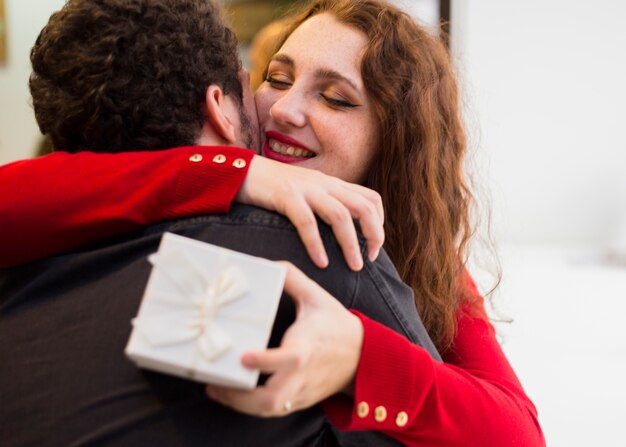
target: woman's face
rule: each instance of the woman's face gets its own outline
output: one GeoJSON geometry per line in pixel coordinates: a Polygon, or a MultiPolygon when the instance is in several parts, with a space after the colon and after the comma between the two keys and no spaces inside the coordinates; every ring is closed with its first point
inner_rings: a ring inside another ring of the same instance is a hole
{"type": "Polygon", "coordinates": [[[361,59],[367,43],[366,35],[357,30],[341,23],[330,14],[319,14],[307,20],[293,32],[270,62],[266,80],[257,90],[256,101],[263,143],[262,152],[266,157],[280,161],[318,170],[351,182],[362,183],[378,148],[378,126],[372,105],[366,93],[360,71],[361,59]]]}

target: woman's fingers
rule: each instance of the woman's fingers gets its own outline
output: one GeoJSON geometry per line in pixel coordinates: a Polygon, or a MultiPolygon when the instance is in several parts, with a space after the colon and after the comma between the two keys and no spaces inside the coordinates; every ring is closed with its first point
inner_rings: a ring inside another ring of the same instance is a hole
{"type": "MultiPolygon", "coordinates": [[[[303,366],[296,360],[294,356],[276,349],[275,352],[266,352],[256,358],[258,362],[251,362],[257,365],[261,371],[272,375],[263,386],[260,386],[253,390],[241,390],[211,385],[207,385],[206,394],[211,398],[225,405],[245,413],[265,417],[283,416],[300,408],[302,396],[298,389],[298,379],[303,375],[299,369],[303,366]],[[288,409],[283,405],[289,400],[288,409]]],[[[312,401],[309,405],[316,403],[312,401]]]]}
{"type": "Polygon", "coordinates": [[[363,267],[363,261],[353,219],[357,219],[360,223],[362,232],[367,244],[368,258],[372,261],[376,259],[384,241],[384,214],[381,197],[378,193],[362,186],[352,184],[323,175],[323,180],[330,180],[326,188],[322,188],[324,182],[320,182],[320,187],[310,192],[307,201],[313,211],[332,227],[333,231],[342,250],[347,263],[351,269],[357,271],[363,267]]]}
{"type": "MultiPolygon", "coordinates": [[[[298,374],[293,372],[293,369],[282,369],[270,377],[265,384],[252,390],[243,390],[207,384],[205,390],[208,397],[236,410],[245,413],[257,416],[269,417],[283,416],[304,407],[298,383],[298,374]]],[[[308,406],[312,405],[316,402],[310,402],[308,406]]]]}
{"type": "Polygon", "coordinates": [[[316,283],[312,280],[303,272],[289,261],[280,260],[275,262],[283,266],[287,269],[284,286],[284,291],[292,297],[297,304],[303,297],[308,295],[309,291],[313,291],[317,288],[324,290],[316,283]]]}
{"type": "Polygon", "coordinates": [[[284,292],[290,296],[295,303],[297,308],[296,322],[287,331],[281,343],[280,347],[267,349],[262,351],[245,353],[242,357],[242,362],[245,367],[258,369],[265,373],[273,373],[279,371],[299,368],[306,362],[307,354],[307,348],[300,345],[300,341],[294,331],[303,318],[306,318],[306,314],[316,307],[321,300],[327,299],[334,300],[326,291],[290,262],[286,261],[275,261],[287,269],[284,285],[284,292]]]}
{"type": "Polygon", "coordinates": [[[253,369],[259,369],[262,373],[270,374],[282,369],[295,368],[301,361],[298,356],[286,348],[281,347],[258,352],[247,353],[242,356],[242,363],[245,367],[253,369]]]}
{"type": "Polygon", "coordinates": [[[383,205],[382,198],[379,193],[371,189],[361,185],[347,182],[343,182],[345,187],[361,195],[373,204],[380,219],[381,223],[384,223],[384,209],[383,205]]]}
{"type": "Polygon", "coordinates": [[[295,226],[302,241],[313,262],[320,268],[325,268],[328,264],[328,258],[319,231],[315,215],[316,214],[331,227],[348,265],[352,270],[357,271],[363,267],[363,261],[352,215],[352,206],[355,213],[361,213],[364,217],[363,231],[377,236],[384,233],[377,217],[366,211],[369,207],[363,203],[365,199],[352,192],[345,190],[335,193],[343,198],[339,201],[325,189],[311,191],[306,197],[292,196],[284,205],[285,214],[295,226]]]}
{"type": "Polygon", "coordinates": [[[328,257],[322,241],[316,219],[313,211],[311,207],[302,196],[294,196],[284,204],[284,209],[285,215],[292,223],[295,227],[310,257],[316,266],[320,268],[326,268],[328,265],[328,257]]]}
{"type": "MultiPolygon", "coordinates": [[[[383,218],[374,198],[379,197],[377,193],[373,192],[375,196],[369,197],[356,192],[353,189],[343,188],[333,192],[333,196],[349,209],[352,217],[360,222],[361,230],[367,244],[368,258],[372,261],[376,259],[380,250],[383,246],[384,240],[383,218]]],[[[371,191],[366,188],[361,188],[366,191],[371,191]]]]}
{"type": "MultiPolygon", "coordinates": [[[[302,199],[292,195],[284,205],[285,214],[295,226],[311,258],[318,267],[325,268],[328,264],[328,258],[324,248],[315,217],[315,213],[331,227],[348,265],[352,270],[357,271],[363,267],[363,261],[350,206],[364,200],[357,194],[340,187],[336,189],[344,190],[335,192],[346,202],[334,198],[334,193],[320,187],[312,187],[302,199]]],[[[375,219],[369,217],[366,225],[369,231],[375,224],[375,219]]],[[[381,232],[382,232],[382,225],[378,224],[381,232]]]]}
{"type": "Polygon", "coordinates": [[[376,192],[362,186],[348,183],[336,178],[313,170],[279,163],[259,157],[254,157],[249,167],[248,174],[237,196],[237,200],[270,209],[286,215],[295,226],[314,264],[321,268],[328,266],[328,259],[315,217],[316,214],[331,226],[348,264],[351,269],[357,271],[363,267],[363,261],[353,219],[359,219],[368,248],[368,256],[372,261],[376,257],[384,240],[384,212],[380,195],[376,192]]]}
{"type": "Polygon", "coordinates": [[[274,391],[262,386],[252,390],[242,390],[208,385],[206,388],[206,394],[212,399],[224,405],[246,414],[264,417],[268,417],[283,416],[290,413],[295,410],[292,402],[289,398],[279,399],[282,394],[278,394],[274,391]],[[289,401],[289,405],[285,406],[286,401],[289,401]]]}
{"type": "Polygon", "coordinates": [[[346,203],[339,200],[332,195],[327,193],[321,194],[311,194],[309,201],[311,206],[324,222],[331,226],[336,239],[341,248],[347,263],[350,268],[355,271],[359,271],[363,266],[363,261],[355,227],[351,211],[346,203]]]}
{"type": "Polygon", "coordinates": [[[272,374],[264,385],[254,390],[244,391],[212,386],[207,386],[207,394],[212,398],[239,411],[263,417],[283,416],[292,411],[308,407],[347,388],[354,379],[362,349],[363,329],[360,319],[346,310],[338,301],[291,263],[280,261],[287,269],[284,291],[293,298],[297,306],[297,318],[284,334],[280,347],[259,352],[245,354],[242,358],[243,365],[272,374]]]}

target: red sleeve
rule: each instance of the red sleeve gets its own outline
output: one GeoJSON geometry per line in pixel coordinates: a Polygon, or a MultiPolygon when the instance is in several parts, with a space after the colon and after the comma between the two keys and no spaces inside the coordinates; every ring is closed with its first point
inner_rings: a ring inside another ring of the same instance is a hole
{"type": "Polygon", "coordinates": [[[533,447],[546,446],[537,418],[536,409],[527,396],[495,338],[493,327],[483,318],[460,313],[458,331],[451,348],[443,357],[445,363],[435,362],[424,349],[411,343],[400,335],[354,311],[361,318],[365,331],[362,354],[355,381],[355,399],[336,395],[321,404],[332,422],[341,430],[381,430],[409,446],[499,446],[533,447]]]}
{"type": "Polygon", "coordinates": [[[0,167],[0,267],[15,265],[75,248],[98,239],[133,230],[145,225],[190,215],[227,212],[246,175],[254,151],[232,147],[183,147],[164,151],[129,152],[114,154],[99,154],[84,152],[73,154],[57,152],[44,157],[19,161],[0,167]]]}

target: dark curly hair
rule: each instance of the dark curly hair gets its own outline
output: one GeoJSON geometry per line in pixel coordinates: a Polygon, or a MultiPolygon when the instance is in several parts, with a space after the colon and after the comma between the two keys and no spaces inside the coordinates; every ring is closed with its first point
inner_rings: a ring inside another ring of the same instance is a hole
{"type": "Polygon", "coordinates": [[[32,72],[29,84],[36,118],[42,133],[49,134],[56,148],[73,152],[83,150],[102,152],[116,152],[132,150],[155,150],[194,144],[205,120],[204,100],[207,87],[211,84],[219,85],[226,94],[232,94],[241,105],[242,89],[238,74],[240,66],[235,35],[224,23],[221,9],[209,0],[69,0],[61,10],[53,14],[37,39],[31,53],[32,72]]]}

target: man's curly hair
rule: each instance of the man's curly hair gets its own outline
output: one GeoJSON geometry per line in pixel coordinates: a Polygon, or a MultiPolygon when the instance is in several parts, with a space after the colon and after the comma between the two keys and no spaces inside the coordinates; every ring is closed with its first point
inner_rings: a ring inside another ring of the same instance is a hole
{"type": "Polygon", "coordinates": [[[226,94],[232,94],[241,105],[242,89],[238,74],[240,67],[235,34],[224,24],[221,9],[209,0],[69,0],[61,10],[53,14],[37,39],[31,53],[33,71],[29,83],[36,118],[42,133],[49,134],[56,148],[73,152],[83,150],[102,152],[116,152],[132,150],[155,150],[194,144],[205,120],[204,100],[207,87],[211,84],[219,85],[226,94]]]}

